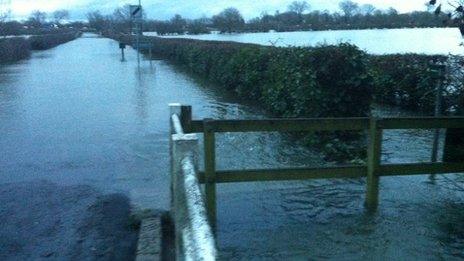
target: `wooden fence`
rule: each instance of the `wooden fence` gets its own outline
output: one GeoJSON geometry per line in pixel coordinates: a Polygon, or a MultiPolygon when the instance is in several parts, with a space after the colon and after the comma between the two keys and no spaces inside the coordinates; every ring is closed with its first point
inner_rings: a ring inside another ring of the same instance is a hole
{"type": "Polygon", "coordinates": [[[454,163],[447,163],[441,162],[435,163],[381,164],[381,158],[383,130],[402,129],[435,129],[464,128],[464,117],[425,117],[403,118],[330,118],[308,119],[275,119],[253,120],[214,120],[210,119],[198,120],[193,120],[191,106],[182,106],[181,121],[184,130],[188,133],[204,133],[204,161],[205,169],[199,173],[199,181],[205,185],[205,194],[208,217],[213,228],[216,220],[216,184],[222,183],[271,181],[278,181],[345,178],[367,178],[366,199],[366,208],[374,210],[378,207],[379,179],[383,176],[393,176],[454,173],[464,172],[464,162],[454,163]],[[367,157],[367,164],[316,168],[257,169],[249,170],[216,170],[216,150],[215,134],[229,132],[311,132],[314,131],[366,131],[368,136],[367,157]]]}

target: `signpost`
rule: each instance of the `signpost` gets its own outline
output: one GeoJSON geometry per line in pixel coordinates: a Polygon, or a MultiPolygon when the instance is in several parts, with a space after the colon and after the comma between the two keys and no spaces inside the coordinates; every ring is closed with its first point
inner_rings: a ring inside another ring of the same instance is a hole
{"type": "Polygon", "coordinates": [[[140,47],[140,37],[142,33],[143,13],[142,5],[141,4],[141,0],[139,0],[139,4],[137,5],[130,5],[130,10],[131,20],[135,27],[136,40],[137,58],[138,64],[140,64],[140,51],[139,53],[140,47]]]}
{"type": "Polygon", "coordinates": [[[121,50],[122,59],[121,60],[123,63],[125,60],[125,56],[124,49],[126,48],[126,44],[121,42],[120,44],[119,42],[119,47],[121,50]]]}
{"type": "Polygon", "coordinates": [[[152,60],[152,55],[151,44],[147,43],[141,43],[141,37],[143,34],[143,27],[142,29],[143,21],[143,9],[141,4],[141,0],[139,0],[139,4],[137,5],[130,5],[129,7],[131,22],[134,26],[133,26],[131,31],[131,35],[136,34],[136,40],[135,46],[133,43],[132,46],[134,46],[137,51],[137,60],[139,67],[140,65],[140,51],[143,50],[149,50],[150,56],[150,65],[152,60]]]}
{"type": "Polygon", "coordinates": [[[142,19],[143,15],[142,17],[142,8],[140,4],[138,5],[130,5],[130,11],[132,20],[133,19],[142,19]]]}

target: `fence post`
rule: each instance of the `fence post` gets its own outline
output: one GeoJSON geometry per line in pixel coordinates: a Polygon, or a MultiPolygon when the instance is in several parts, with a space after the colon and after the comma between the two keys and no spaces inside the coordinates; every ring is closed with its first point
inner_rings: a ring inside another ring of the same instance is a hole
{"type": "Polygon", "coordinates": [[[185,133],[190,133],[191,131],[191,127],[190,127],[192,120],[192,107],[190,106],[182,105],[180,111],[181,109],[181,112],[179,116],[179,118],[181,122],[182,127],[185,133]]]}
{"type": "Polygon", "coordinates": [[[171,201],[170,199],[171,207],[171,213],[173,217],[175,215],[174,198],[174,193],[173,186],[175,177],[174,174],[174,163],[173,146],[172,135],[176,134],[175,133],[175,130],[173,125],[172,118],[171,116],[175,114],[180,115],[181,115],[181,104],[177,103],[173,103],[169,104],[169,106],[170,111],[169,118],[169,124],[170,128],[169,133],[169,143],[170,165],[170,170],[171,178],[170,189],[171,201]]]}
{"type": "MultiPolygon", "coordinates": [[[[176,134],[176,133],[172,120],[172,115],[176,114],[180,117],[182,127],[184,128],[187,126],[189,126],[192,119],[192,113],[191,106],[184,106],[178,103],[169,103],[170,113],[169,121],[170,129],[169,147],[170,159],[170,165],[171,181],[170,185],[171,203],[171,212],[174,217],[176,209],[174,205],[175,198],[174,189],[174,185],[176,181],[176,177],[174,172],[175,156],[173,153],[173,144],[172,135],[176,134]]],[[[185,128],[184,131],[185,133],[185,128]]]]}
{"type": "Polygon", "coordinates": [[[458,163],[463,161],[464,157],[464,128],[450,128],[446,130],[445,146],[444,155],[443,161],[447,163],[458,163]]]}
{"type": "Polygon", "coordinates": [[[205,189],[206,203],[208,215],[211,227],[215,230],[216,226],[216,187],[215,172],[216,168],[215,159],[215,135],[214,131],[211,126],[210,122],[213,121],[210,119],[205,119],[203,123],[204,127],[204,147],[205,153],[204,157],[205,163],[205,189]]]}
{"type": "Polygon", "coordinates": [[[372,211],[376,210],[378,205],[379,183],[378,169],[381,163],[382,139],[382,135],[383,131],[379,128],[378,123],[378,119],[374,118],[371,118],[370,121],[369,136],[367,156],[368,156],[367,169],[367,187],[366,200],[365,204],[368,210],[372,211]]]}
{"type": "Polygon", "coordinates": [[[171,210],[175,210],[173,217],[175,232],[175,247],[177,260],[184,260],[184,254],[185,254],[183,241],[184,231],[189,221],[187,210],[188,208],[186,204],[186,191],[184,185],[184,174],[182,167],[183,162],[186,158],[190,157],[195,166],[195,169],[198,170],[198,138],[196,134],[171,134],[172,144],[172,159],[173,163],[172,168],[172,205],[171,210]]]}
{"type": "MultiPolygon", "coordinates": [[[[442,78],[446,77],[446,73],[444,71],[446,70],[446,66],[441,64],[442,65],[435,65],[437,72],[437,79],[435,107],[434,116],[437,117],[442,116],[443,91],[444,79],[442,78]]],[[[432,148],[431,162],[437,162],[438,160],[438,154],[440,134],[440,129],[435,129],[434,134],[432,148]]],[[[434,175],[431,176],[434,177],[434,175]]]]}

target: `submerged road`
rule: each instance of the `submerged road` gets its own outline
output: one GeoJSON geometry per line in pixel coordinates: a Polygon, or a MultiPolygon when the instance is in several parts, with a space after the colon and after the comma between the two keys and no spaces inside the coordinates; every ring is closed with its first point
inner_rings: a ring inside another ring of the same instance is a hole
{"type": "MultiPolygon", "coordinates": [[[[194,118],[225,118],[232,119],[259,118],[267,116],[255,106],[243,105],[219,88],[194,78],[163,61],[143,62],[137,67],[135,50],[128,49],[126,53],[127,62],[121,62],[117,43],[109,39],[85,37],[47,51],[34,53],[31,59],[0,68],[0,185],[7,187],[44,182],[60,187],[86,186],[99,195],[124,195],[137,208],[169,209],[168,140],[168,103],[175,102],[192,105],[194,118]]],[[[430,183],[427,176],[381,179],[380,208],[376,216],[366,215],[363,207],[365,187],[364,180],[347,180],[237,184],[218,185],[218,240],[222,258],[229,259],[285,259],[289,258],[314,259],[375,259],[424,259],[463,258],[464,236],[464,202],[458,176],[450,175],[445,178],[439,176],[435,184],[430,183]]],[[[277,134],[218,134],[218,169],[289,167],[325,165],[322,158],[315,152],[293,143],[277,134]]],[[[422,131],[388,131],[385,135],[383,161],[403,163],[428,160],[432,133],[422,131]]],[[[26,203],[18,194],[17,205],[24,207],[26,203]]],[[[7,208],[2,208],[1,215],[12,215],[7,208]]]]}

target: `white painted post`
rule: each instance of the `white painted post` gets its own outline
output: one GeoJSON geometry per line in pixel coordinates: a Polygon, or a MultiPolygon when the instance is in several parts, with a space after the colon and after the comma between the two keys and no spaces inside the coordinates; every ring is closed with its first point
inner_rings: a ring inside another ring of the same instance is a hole
{"type": "Polygon", "coordinates": [[[170,165],[170,172],[171,176],[170,183],[170,206],[171,216],[174,217],[175,215],[175,211],[176,209],[174,205],[175,200],[174,197],[175,197],[174,190],[174,181],[175,177],[174,172],[174,163],[173,146],[172,135],[176,134],[174,125],[172,121],[172,115],[176,114],[179,115],[181,114],[181,104],[177,103],[173,103],[169,104],[170,113],[169,122],[170,127],[169,140],[170,165]]]}
{"type": "Polygon", "coordinates": [[[176,260],[216,260],[216,249],[214,236],[211,228],[209,224],[204,199],[198,179],[199,167],[199,140],[196,134],[184,134],[182,128],[180,121],[184,120],[184,126],[191,120],[191,107],[178,104],[170,104],[170,144],[171,186],[171,216],[173,220],[175,229],[175,238],[176,260]]]}
{"type": "Polygon", "coordinates": [[[198,138],[196,134],[172,134],[172,153],[173,169],[171,180],[172,178],[172,189],[173,203],[172,207],[175,227],[175,239],[177,260],[184,260],[183,230],[184,230],[189,221],[188,218],[185,195],[185,189],[183,179],[184,179],[183,175],[182,162],[186,159],[192,160],[194,163],[198,158],[198,138]]]}

